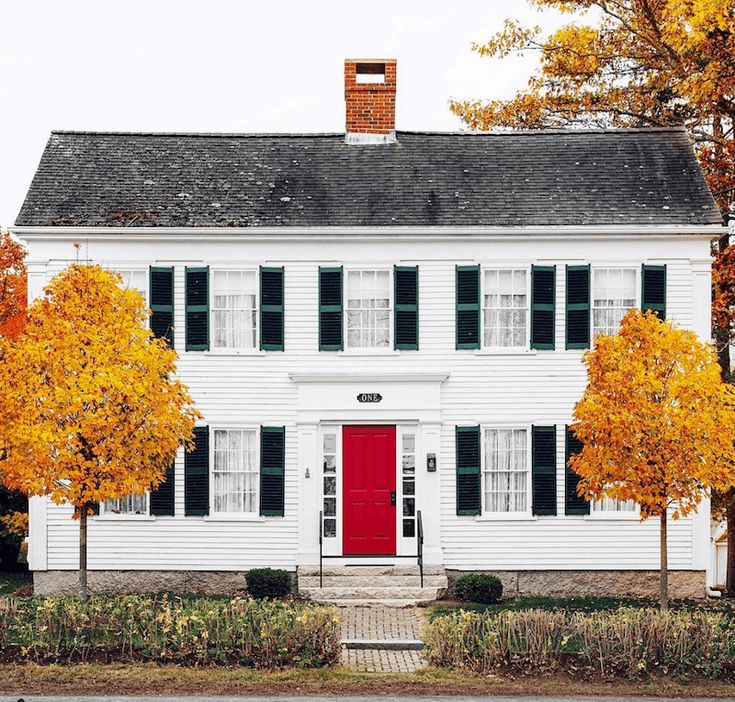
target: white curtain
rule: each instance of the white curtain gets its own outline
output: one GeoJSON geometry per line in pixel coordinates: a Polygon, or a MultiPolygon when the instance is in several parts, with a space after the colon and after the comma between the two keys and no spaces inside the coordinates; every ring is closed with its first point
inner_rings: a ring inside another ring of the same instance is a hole
{"type": "Polygon", "coordinates": [[[254,431],[238,430],[214,430],[214,466],[213,470],[214,486],[214,513],[255,513],[257,506],[258,469],[255,450],[256,436],[254,431]]]}
{"type": "Polygon", "coordinates": [[[253,271],[240,271],[221,270],[213,272],[213,293],[212,308],[213,330],[213,347],[220,348],[250,349],[256,347],[256,329],[257,311],[256,306],[257,274],[253,271]]]}
{"type": "Polygon", "coordinates": [[[484,271],[484,343],[485,347],[525,347],[527,343],[528,293],[527,271],[523,269],[515,270],[498,269],[484,271]]]}
{"type": "Polygon", "coordinates": [[[528,462],[527,433],[525,429],[487,429],[485,433],[485,512],[525,512],[528,508],[528,462]]]}

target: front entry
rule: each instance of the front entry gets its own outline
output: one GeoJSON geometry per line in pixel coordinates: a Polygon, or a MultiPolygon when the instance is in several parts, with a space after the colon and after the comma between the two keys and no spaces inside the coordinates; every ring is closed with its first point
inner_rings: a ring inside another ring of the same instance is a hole
{"type": "Polygon", "coordinates": [[[343,432],[343,555],[396,555],[396,426],[344,426],[343,432]]]}

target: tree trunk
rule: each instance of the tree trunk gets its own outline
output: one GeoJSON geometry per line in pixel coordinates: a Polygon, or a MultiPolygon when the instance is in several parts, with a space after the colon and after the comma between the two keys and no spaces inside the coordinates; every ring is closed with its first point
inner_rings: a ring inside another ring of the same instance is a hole
{"type": "Polygon", "coordinates": [[[664,510],[660,518],[660,609],[665,612],[668,608],[668,562],[667,539],[667,511],[664,510]]]}
{"type": "Polygon", "coordinates": [[[725,586],[727,597],[735,597],[735,488],[731,488],[728,493],[727,498],[726,514],[727,526],[727,553],[726,576],[725,586]]]}
{"type": "Polygon", "coordinates": [[[80,523],[79,556],[79,590],[80,598],[85,602],[88,598],[87,575],[87,506],[86,504],[81,508],[80,515],[80,523]]]}

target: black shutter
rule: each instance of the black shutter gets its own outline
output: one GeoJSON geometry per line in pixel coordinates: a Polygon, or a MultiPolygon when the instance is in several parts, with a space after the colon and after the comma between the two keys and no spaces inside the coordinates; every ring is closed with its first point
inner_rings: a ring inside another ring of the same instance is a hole
{"type": "Polygon", "coordinates": [[[480,266],[456,266],[456,349],[480,349],[480,266]]]}
{"type": "Polygon", "coordinates": [[[418,350],[419,346],[418,289],[418,267],[395,266],[394,270],[395,326],[395,348],[401,350],[418,350]]]}
{"type": "Polygon", "coordinates": [[[577,486],[580,480],[580,476],[569,468],[569,460],[572,455],[580,452],[583,446],[582,443],[576,436],[568,425],[565,434],[565,513],[568,515],[584,515],[589,513],[589,502],[577,494],[577,486]]]}
{"type": "Polygon", "coordinates": [[[642,311],[653,310],[661,320],[666,318],[666,265],[643,265],[642,267],[642,303],[641,307],[642,311]]]}
{"type": "Polygon", "coordinates": [[[533,514],[543,516],[556,514],[556,426],[532,426],[532,478],[533,514]]]}
{"type": "Polygon", "coordinates": [[[531,315],[531,348],[538,349],[555,349],[555,266],[532,266],[531,315]]]}
{"type": "Polygon", "coordinates": [[[186,309],[186,351],[209,350],[209,272],[208,267],[200,267],[194,268],[186,267],[185,305],[186,309]]]}
{"type": "Polygon", "coordinates": [[[590,344],[590,265],[574,266],[567,265],[566,270],[566,349],[573,349],[588,348],[590,344]]]}
{"type": "Polygon", "coordinates": [[[285,488],[285,427],[261,427],[260,453],[261,457],[260,482],[260,514],[266,516],[284,516],[285,488]]]}
{"type": "Polygon", "coordinates": [[[209,432],[207,426],[199,426],[194,428],[194,439],[195,445],[193,451],[185,453],[185,516],[203,516],[209,514],[209,432]]]}
{"type": "Polygon", "coordinates": [[[329,268],[319,267],[319,350],[343,350],[343,275],[341,267],[329,268]]]}
{"type": "Polygon", "coordinates": [[[165,338],[169,346],[173,349],[174,343],[173,327],[174,323],[174,269],[170,267],[151,267],[149,271],[149,288],[151,315],[150,327],[156,337],[165,338]]]}
{"type": "Polygon", "coordinates": [[[175,468],[173,462],[166,470],[166,475],[164,480],[158,487],[158,488],[150,493],[150,514],[156,516],[174,516],[175,480],[175,468]]]}
{"type": "Polygon", "coordinates": [[[470,515],[479,515],[481,511],[481,477],[480,426],[474,426],[466,427],[456,426],[456,503],[457,515],[461,516],[470,515]]]}
{"type": "Polygon", "coordinates": [[[284,271],[282,267],[271,268],[261,267],[260,272],[260,302],[261,350],[267,350],[284,351],[284,271]]]}

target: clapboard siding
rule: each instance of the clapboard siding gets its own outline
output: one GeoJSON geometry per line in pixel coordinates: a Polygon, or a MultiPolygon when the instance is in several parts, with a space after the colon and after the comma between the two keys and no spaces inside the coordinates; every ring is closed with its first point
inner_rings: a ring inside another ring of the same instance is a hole
{"type": "MultiPolygon", "coordinates": [[[[629,240],[514,238],[474,241],[470,237],[422,242],[399,237],[394,241],[290,241],[206,240],[206,235],[173,244],[151,239],[128,243],[90,239],[89,258],[106,266],[124,268],[163,265],[175,267],[175,348],[180,355],[179,372],[208,425],[286,426],[285,516],[247,521],[184,517],[183,452],[176,459],[175,517],[148,519],[90,519],[89,562],[93,569],[240,570],[259,565],[295,567],[299,548],[299,512],[298,389],[289,374],[326,372],[353,373],[450,373],[441,390],[441,451],[439,457],[441,496],[441,545],[447,567],[502,569],[656,568],[658,563],[658,524],[564,516],[564,428],[586,383],[581,350],[565,350],[565,264],[634,265],[645,263],[667,264],[667,316],[687,327],[695,326],[693,262],[708,259],[708,241],[678,237],[629,240]],[[513,422],[557,425],[557,516],[523,521],[494,521],[456,516],[454,426],[513,422]],[[494,261],[556,266],[556,350],[498,354],[455,349],[455,265],[491,265],[494,261]],[[367,355],[318,351],[318,266],[345,265],[345,272],[358,262],[383,266],[416,265],[419,269],[419,350],[367,355]],[[284,351],[251,353],[185,352],[184,267],[234,265],[257,269],[259,265],[284,266],[285,322],[284,351]]],[[[48,504],[48,569],[76,568],[78,555],[77,527],[68,508],[48,504]]],[[[670,524],[670,562],[673,569],[692,567],[693,537],[691,518],[670,524]]],[[[53,241],[32,244],[33,261],[47,261],[47,278],[62,268],[69,249],[53,241]]]]}

